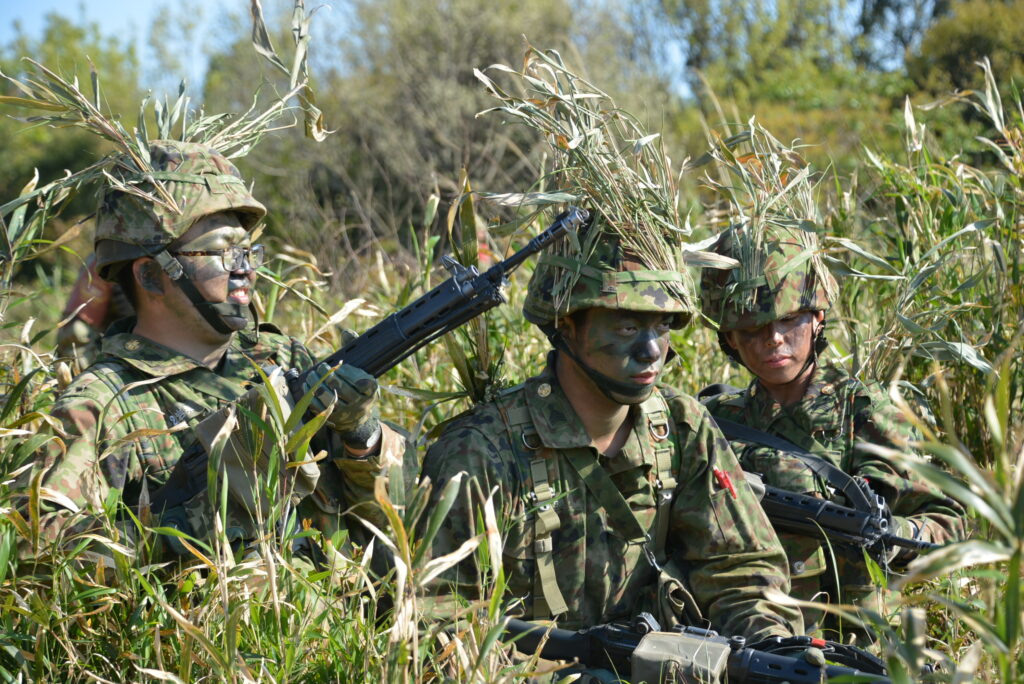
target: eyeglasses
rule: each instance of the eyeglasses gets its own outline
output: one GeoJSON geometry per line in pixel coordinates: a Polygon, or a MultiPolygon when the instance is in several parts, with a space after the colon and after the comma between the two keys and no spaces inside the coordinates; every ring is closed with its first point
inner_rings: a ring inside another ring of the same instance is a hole
{"type": "Polygon", "coordinates": [[[177,251],[172,253],[177,256],[220,256],[223,268],[229,272],[244,270],[247,264],[252,269],[258,269],[264,262],[265,249],[263,244],[255,244],[248,247],[234,246],[220,250],[188,251],[177,251]]]}

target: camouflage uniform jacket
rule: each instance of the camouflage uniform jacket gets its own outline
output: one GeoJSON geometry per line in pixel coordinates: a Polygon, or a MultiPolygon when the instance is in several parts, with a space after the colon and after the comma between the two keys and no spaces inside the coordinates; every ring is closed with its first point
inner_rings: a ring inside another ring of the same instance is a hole
{"type": "MultiPolygon", "coordinates": [[[[59,442],[51,441],[41,463],[44,472],[42,485],[62,495],[79,509],[97,511],[113,489],[128,506],[136,505],[144,488],[151,493],[165,483],[181,455],[191,447],[195,439],[191,427],[210,414],[242,396],[255,373],[253,363],[305,368],[314,362],[309,352],[297,341],[282,335],[270,326],[262,326],[258,335],[236,334],[216,371],[149,339],[133,334],[134,318],[117,321],[102,340],[101,356],[69,385],[56,402],[50,414],[60,420],[67,435],[64,451],[59,442]]],[[[372,502],[375,478],[401,451],[402,438],[386,427],[380,453],[367,459],[332,458],[333,464],[321,465],[321,482],[299,513],[327,532],[337,526],[340,512],[360,502],[372,502]]],[[[46,514],[43,525],[48,538],[54,538],[72,512],[66,501],[46,514]]],[[[377,519],[366,503],[358,513],[377,519]]]]}
{"type": "MultiPolygon", "coordinates": [[[[894,448],[920,437],[878,386],[868,386],[833,365],[819,366],[802,400],[784,408],[755,380],[744,392],[716,396],[707,404],[711,414],[775,435],[824,458],[851,475],[865,477],[875,492],[885,498],[893,515],[911,518],[920,528],[920,538],[940,544],[962,537],[962,507],[887,459],[856,448],[858,441],[894,448]]],[[[788,557],[793,584],[792,596],[806,600],[825,599],[833,601],[862,603],[878,595],[859,552],[833,548],[840,569],[829,571],[828,552],[818,541],[803,536],[779,534],[788,557]]],[[[828,496],[824,485],[798,458],[784,456],[767,446],[734,442],[733,446],[745,471],[761,474],[766,484],[790,491],[828,496]]]]}
{"type": "MultiPolygon", "coordinates": [[[[656,611],[665,572],[675,573],[676,584],[688,588],[703,619],[722,632],[756,638],[801,632],[799,612],[776,605],[764,597],[766,587],[789,591],[783,551],[745,480],[730,448],[701,405],[690,397],[663,390],[631,410],[632,433],[619,453],[609,459],[598,453],[556,379],[553,354],[545,372],[481,405],[451,423],[425,456],[421,475],[431,478],[434,500],[452,477],[465,470],[462,492],[434,542],[434,556],[452,552],[469,536],[479,499],[469,481],[474,477],[485,494],[498,485],[495,503],[504,537],[503,560],[509,599],[523,599],[526,619],[545,619],[555,612],[561,627],[576,628],[634,615],[640,610],[656,611]],[[656,508],[662,480],[676,483],[665,499],[667,565],[659,576],[645,558],[643,541],[632,537],[582,473],[575,456],[603,470],[644,531],[656,538],[656,508]],[[550,555],[567,612],[550,611],[541,583],[545,550],[550,555]],[[548,541],[539,523],[547,506],[537,499],[540,478],[552,492],[549,509],[558,515],[548,541]]],[[[478,573],[471,558],[444,576],[448,589],[474,596],[478,573]]],[[[694,619],[675,611],[680,622],[694,619]]]]}

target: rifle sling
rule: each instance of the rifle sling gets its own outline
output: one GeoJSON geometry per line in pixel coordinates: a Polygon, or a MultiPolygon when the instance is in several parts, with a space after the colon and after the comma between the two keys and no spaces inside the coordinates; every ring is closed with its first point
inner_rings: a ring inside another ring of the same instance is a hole
{"type": "Polygon", "coordinates": [[[873,508],[866,495],[857,484],[852,476],[828,461],[785,439],[725,418],[713,417],[727,439],[762,445],[791,454],[802,461],[809,469],[843,494],[856,510],[863,512],[872,512],[873,508]]]}

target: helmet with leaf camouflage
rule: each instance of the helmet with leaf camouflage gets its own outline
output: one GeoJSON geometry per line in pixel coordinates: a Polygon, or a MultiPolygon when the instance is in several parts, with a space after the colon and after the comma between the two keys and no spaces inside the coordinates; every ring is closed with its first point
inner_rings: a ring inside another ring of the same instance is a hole
{"type": "Polygon", "coordinates": [[[714,252],[738,260],[740,265],[731,269],[702,268],[700,303],[706,324],[724,333],[738,328],[759,327],[799,311],[828,311],[837,296],[838,286],[819,253],[813,225],[803,222],[792,226],[774,225],[754,232],[735,225],[724,232],[713,248],[714,252]]]}
{"type": "MultiPolygon", "coordinates": [[[[582,310],[596,307],[644,312],[659,312],[675,314],[673,327],[680,328],[688,322],[695,310],[692,281],[685,270],[667,270],[651,268],[645,260],[624,247],[619,236],[614,233],[602,233],[587,241],[589,248],[573,254],[568,250],[544,252],[529,283],[523,310],[526,319],[544,329],[549,329],[561,318],[582,310]]],[[[588,232],[596,232],[596,226],[592,226],[588,232]]]]}
{"type": "Polygon", "coordinates": [[[149,169],[137,171],[138,166],[124,154],[112,170],[99,203],[94,243],[99,276],[112,281],[122,266],[142,256],[154,256],[186,232],[198,219],[222,211],[235,211],[245,229],[251,229],[266,213],[265,207],[252,197],[238,170],[224,155],[209,147],[197,143],[155,139],[148,144],[149,169]]]}

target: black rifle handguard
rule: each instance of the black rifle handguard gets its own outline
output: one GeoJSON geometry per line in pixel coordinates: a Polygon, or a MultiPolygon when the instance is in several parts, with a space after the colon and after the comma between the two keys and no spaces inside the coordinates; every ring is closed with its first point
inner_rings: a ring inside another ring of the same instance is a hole
{"type": "Polygon", "coordinates": [[[939,545],[924,541],[899,537],[889,531],[887,519],[809,495],[801,494],[765,485],[765,495],[761,501],[763,508],[776,531],[808,536],[844,545],[867,549],[874,552],[886,547],[897,546],[920,552],[928,551],[939,547],[939,545]]]}
{"type": "MultiPolygon", "coordinates": [[[[322,361],[331,367],[340,363],[351,364],[375,377],[379,377],[423,346],[489,310],[507,301],[503,291],[509,275],[529,257],[543,250],[569,230],[579,230],[588,219],[588,211],[571,207],[556,218],[552,225],[511,256],[481,274],[475,267],[464,267],[447,255],[442,261],[452,276],[423,295],[401,310],[390,315],[322,361]]],[[[294,371],[288,378],[294,392],[302,387],[303,374],[294,371]]]]}

